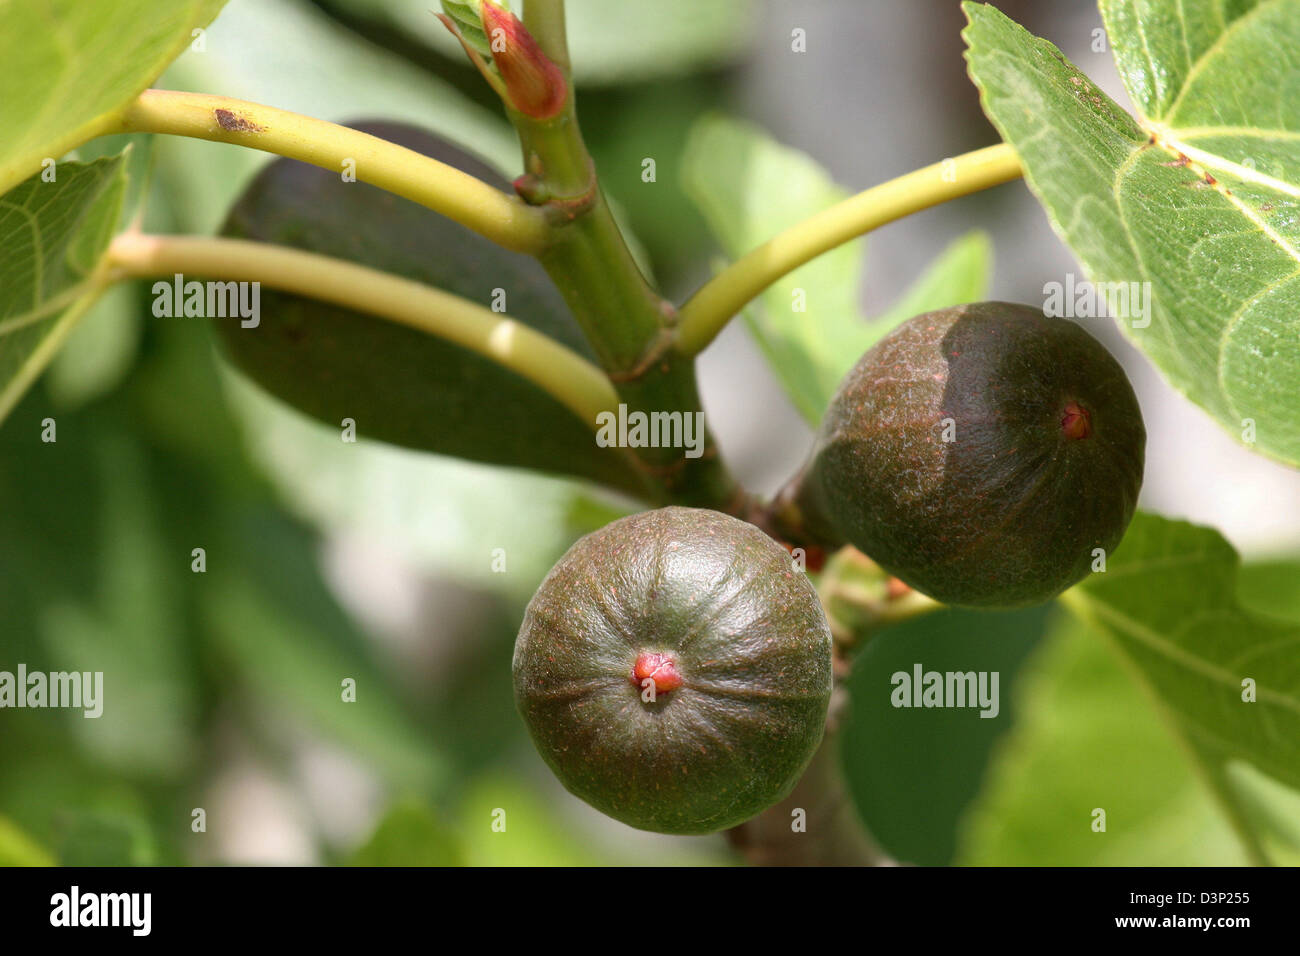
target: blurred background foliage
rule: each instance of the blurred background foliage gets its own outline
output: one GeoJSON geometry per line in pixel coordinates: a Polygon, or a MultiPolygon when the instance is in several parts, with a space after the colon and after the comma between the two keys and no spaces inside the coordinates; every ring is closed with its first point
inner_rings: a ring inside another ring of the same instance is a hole
{"type": "MultiPolygon", "coordinates": [[[[67,712],[6,710],[0,717],[0,863],[685,864],[737,862],[723,837],[667,838],[631,831],[566,795],[535,754],[514,711],[508,665],[521,610],[543,574],[571,542],[633,506],[575,482],[458,462],[365,442],[348,446],[223,368],[204,324],[151,317],[148,287],[122,286],[100,303],[0,432],[0,668],[104,670],[110,705],[98,721],[67,712]],[[43,418],[57,418],[58,443],[38,441],[43,418]],[[339,703],[342,679],[356,680],[357,703],[339,703]],[[207,571],[191,572],[192,549],[205,549],[207,571]]],[[[793,202],[813,205],[996,139],[965,76],[955,1],[569,0],[569,22],[584,131],[611,196],[665,293],[680,301],[714,265],[781,225],[793,202]],[[809,53],[790,52],[792,28],[807,30],[809,53]],[[642,181],[644,158],[656,160],[655,182],[642,181]],[[731,155],[708,136],[733,135],[731,155]]],[[[922,864],[1205,864],[1242,862],[1241,851],[1187,759],[1103,639],[1052,607],[1005,614],[946,611],[881,632],[860,655],[849,682],[852,704],[839,744],[854,804],[881,846],[898,861],[922,864]],[[928,670],[1000,671],[1002,711],[892,709],[889,675],[918,661],[928,670]],[[1092,807],[1108,808],[1107,834],[1090,831],[1092,807]]],[[[399,0],[231,0],[197,51],[187,52],[156,85],[237,96],[337,121],[406,120],[453,140],[513,178],[520,165],[512,134],[491,95],[421,2],[399,0]]],[[[1010,187],[920,215],[795,277],[831,302],[827,321],[858,337],[848,362],[871,337],[855,316],[917,306],[927,295],[1037,300],[1046,277],[1077,269],[1023,189],[1010,187]],[[925,272],[946,248],[957,266],[925,272]]],[[[1258,612],[1300,621],[1300,484],[1295,473],[1248,455],[1165,386],[1106,325],[1089,326],[1125,362],[1139,389],[1153,437],[1144,506],[1219,526],[1247,556],[1240,597],[1258,612]]],[[[739,477],[754,489],[771,490],[799,465],[809,441],[799,373],[781,367],[782,336],[828,329],[775,329],[757,312],[728,330],[701,362],[705,401],[739,477]],[[788,399],[761,357],[775,355],[788,399]]],[[[266,155],[180,138],[135,138],[130,160],[140,189],[128,211],[152,231],[213,233],[266,155]]],[[[1099,21],[1091,4],[1025,1],[997,6],[1060,46],[1123,102],[1108,54],[1089,53],[1099,21]]],[[[1238,767],[1231,779],[1268,824],[1269,847],[1280,862],[1300,861],[1300,797],[1253,771],[1238,767]]],[[[85,158],[121,149],[120,137],[83,148],[85,158]]]]}

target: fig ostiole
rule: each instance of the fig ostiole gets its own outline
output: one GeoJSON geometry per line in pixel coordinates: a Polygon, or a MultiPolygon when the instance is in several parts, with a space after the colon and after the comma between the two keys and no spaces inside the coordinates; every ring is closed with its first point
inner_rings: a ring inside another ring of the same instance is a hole
{"type": "Polygon", "coordinates": [[[868,351],[846,377],[825,416],[795,497],[810,527],[824,536],[851,543],[904,582],[941,602],[975,607],[1015,607],[1045,602],[1104,565],[1105,557],[1117,546],[1135,510],[1143,472],[1145,431],[1139,405],[1123,369],[1102,345],[1074,322],[1048,317],[1030,306],[985,301],[924,314],[909,320],[868,351]]]}
{"type": "Polygon", "coordinates": [[[821,741],[832,687],[831,634],[815,590],[785,549],[754,526],[716,511],[668,506],[620,519],[578,541],[554,566],[528,605],[515,648],[513,670],[517,705],[540,754],[568,790],[601,811],[636,828],[676,834],[707,833],[737,825],[783,798],[794,786],[821,741]]]}

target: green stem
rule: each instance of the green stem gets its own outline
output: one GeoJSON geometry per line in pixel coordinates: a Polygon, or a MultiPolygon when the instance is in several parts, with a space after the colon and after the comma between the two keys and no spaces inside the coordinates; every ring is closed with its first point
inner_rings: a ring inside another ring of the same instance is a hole
{"type": "Polygon", "coordinates": [[[681,322],[677,333],[679,350],[688,355],[699,354],[746,304],[780,278],[819,255],[880,226],[934,205],[1021,177],[1020,161],[1010,145],[1000,144],[928,166],[855,195],[789,229],[750,252],[706,283],[681,309],[681,322]]]}
{"type": "Polygon", "coordinates": [[[846,547],[839,550],[827,563],[818,583],[818,591],[841,658],[847,662],[878,633],[886,628],[943,608],[943,605],[905,585],[855,548],[846,547]]]}
{"type": "Polygon", "coordinates": [[[169,277],[176,274],[204,275],[227,280],[260,282],[269,287],[339,305],[402,324],[455,343],[497,362],[551,394],[594,430],[598,414],[617,406],[618,396],[605,374],[585,359],[546,336],[514,320],[452,294],[355,263],[277,245],[242,240],[180,236],[154,236],[126,232],[112,240],[106,260],[117,278],[169,277]]]}
{"type": "MultiPolygon", "coordinates": [[[[721,460],[716,444],[704,424],[693,361],[671,347],[676,314],[672,306],[657,294],[639,268],[599,186],[595,168],[580,132],[571,85],[566,104],[555,117],[538,120],[513,110],[508,113],[519,134],[526,176],[516,185],[523,197],[546,212],[554,238],[537,256],[566,301],[629,412],[680,414],[684,420],[701,421],[703,449],[699,457],[687,457],[682,447],[644,447],[633,449],[646,479],[659,489],[658,500],[731,511],[740,493],[721,460]]],[[[563,54],[563,6],[553,0],[530,0],[528,12],[545,37],[539,38],[548,55],[563,54]]]]}
{"type": "Polygon", "coordinates": [[[556,223],[554,240],[538,257],[567,301],[605,368],[616,380],[635,374],[649,348],[656,343],[671,310],[650,286],[635,261],[599,187],[593,163],[582,139],[571,95],[568,103],[554,119],[536,120],[511,110],[510,117],[519,133],[527,177],[520,187],[526,198],[546,209],[556,223]]]}
{"type": "Polygon", "coordinates": [[[567,77],[571,72],[567,43],[565,5],[564,0],[525,0],[524,15],[524,25],[537,41],[544,53],[564,71],[567,77]]]}
{"type": "Polygon", "coordinates": [[[426,206],[462,224],[508,249],[535,254],[546,248],[552,233],[542,212],[453,167],[380,138],[328,122],[263,105],[217,96],[165,90],[147,90],[122,110],[117,119],[100,129],[99,134],[138,132],[174,134],[259,149],[342,173],[348,163],[355,171],[357,179],[426,206]]]}

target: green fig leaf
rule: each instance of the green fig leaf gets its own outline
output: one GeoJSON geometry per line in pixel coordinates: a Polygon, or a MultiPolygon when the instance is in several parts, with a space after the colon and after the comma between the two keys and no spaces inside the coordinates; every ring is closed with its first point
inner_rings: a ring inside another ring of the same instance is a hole
{"type": "Polygon", "coordinates": [[[917,315],[957,305],[983,301],[988,298],[989,282],[993,267],[993,250],[989,235],[981,230],[973,230],[951,243],[888,311],[870,321],[873,338],[867,347],[904,322],[917,315]]]}
{"type": "Polygon", "coordinates": [[[754,0],[711,0],[706,4],[693,0],[566,0],[570,52],[578,84],[609,84],[639,82],[682,73],[723,67],[744,53],[755,33],[761,9],[754,0]]]}
{"type": "MultiPolygon", "coordinates": [[[[38,629],[51,660],[61,670],[103,673],[99,717],[75,721],[76,738],[104,765],[161,779],[178,779],[190,770],[199,744],[199,693],[190,681],[192,661],[184,636],[187,607],[175,572],[176,559],[159,510],[161,492],[144,446],[126,437],[105,415],[90,435],[70,418],[60,414],[60,463],[77,476],[77,489],[94,489],[88,503],[66,494],[55,498],[59,510],[77,519],[80,535],[58,537],[58,547],[26,550],[31,565],[19,572],[32,592],[45,596],[39,611],[38,629]],[[92,584],[83,591],[71,585],[73,560],[69,554],[80,546],[94,563],[92,584]],[[63,579],[48,595],[39,578],[63,579]]],[[[52,490],[53,482],[45,470],[55,465],[48,452],[28,476],[14,476],[5,488],[27,489],[4,497],[11,501],[29,501],[52,490]]],[[[28,515],[4,529],[4,539],[23,539],[55,529],[48,516],[29,504],[28,515]]]]}
{"type": "Polygon", "coordinates": [[[1243,606],[1257,612],[1300,621],[1300,564],[1300,560],[1275,558],[1270,560],[1253,561],[1241,567],[1238,593],[1243,606]]]}
{"type": "Polygon", "coordinates": [[[97,133],[115,112],[144,90],[193,40],[193,31],[209,24],[226,0],[115,0],[111,3],[89,3],[84,0],[11,0],[0,5],[0,115],[0,195],[41,169],[43,160],[56,159],[97,133]]]}
{"type": "MultiPolygon", "coordinates": [[[[171,786],[201,766],[203,730],[215,715],[203,706],[210,677],[241,700],[237,711],[256,724],[273,711],[293,727],[343,746],[395,788],[421,792],[448,779],[448,764],[422,714],[361,627],[340,606],[319,566],[321,540],[278,510],[265,479],[242,454],[240,435],[223,398],[209,328],[182,321],[153,321],[136,374],[91,407],[59,413],[57,443],[39,440],[45,395],[30,394],[0,437],[0,527],[0,649],[9,661],[28,661],[30,669],[103,671],[103,716],[87,720],[74,710],[55,724],[48,713],[38,721],[42,729],[60,727],[97,772],[171,786]],[[343,679],[356,680],[356,701],[343,702],[343,679]],[[196,548],[203,548],[203,568],[196,567],[196,548]]],[[[21,758],[40,763],[47,749],[27,734],[0,735],[0,766],[21,758]]],[[[84,800],[90,771],[58,765],[49,772],[84,800]]],[[[32,769],[26,761],[1,781],[16,790],[32,769]]],[[[43,828],[15,812],[15,819],[44,840],[43,828]]],[[[137,311],[148,311],[148,290],[138,286],[137,311]]]]}
{"type": "Polygon", "coordinates": [[[1106,567],[1061,598],[1089,624],[1110,636],[1163,717],[1199,763],[1202,776],[1234,822],[1252,860],[1263,860],[1263,852],[1232,774],[1233,763],[1244,763],[1283,785],[1300,789],[1300,674],[1294,650],[1300,642],[1300,622],[1278,614],[1257,612],[1244,607],[1238,593],[1239,558],[1228,543],[1212,530],[1140,513],[1106,567]]]}
{"type": "Polygon", "coordinates": [[[77,407],[97,399],[122,383],[136,358],[146,313],[139,311],[137,291],[127,283],[109,287],[75,326],[66,343],[54,357],[45,380],[50,395],[60,408],[77,407]]]}
{"type": "Polygon", "coordinates": [[[1154,714],[1149,701],[1117,655],[1090,628],[1070,615],[1060,615],[1029,659],[1004,705],[1016,713],[1013,729],[997,742],[978,795],[960,820],[955,864],[981,866],[1141,866],[1240,865],[1247,862],[1233,831],[1202,782],[1186,751],[1154,714]]]}
{"type": "Polygon", "coordinates": [[[69,162],[51,168],[55,180],[47,183],[39,173],[0,198],[0,248],[5,251],[0,263],[0,422],[5,417],[53,357],[77,323],[108,284],[100,269],[102,257],[117,224],[126,186],[125,167],[121,156],[84,164],[69,162]]]}
{"type": "MultiPolygon", "coordinates": [[[[599,865],[608,860],[590,840],[578,837],[571,817],[561,811],[568,810],[557,797],[565,792],[556,784],[550,792],[539,787],[534,779],[497,770],[488,772],[468,781],[457,809],[459,828],[471,866],[537,866],[560,867],[599,865]],[[508,826],[502,833],[480,823],[499,818],[504,809],[508,826]]],[[[546,780],[549,774],[541,760],[529,750],[536,764],[537,780],[546,780]]],[[[619,852],[626,844],[620,840],[614,852],[619,852]]],[[[692,841],[671,840],[671,845],[692,841]]],[[[627,859],[637,859],[629,853],[627,859]]]]}
{"type": "Polygon", "coordinates": [[[1149,289],[1144,308],[1117,308],[1119,326],[1173,384],[1248,446],[1292,465],[1300,459],[1300,222],[1300,103],[1295,54],[1300,47],[1300,0],[1249,0],[1195,4],[1172,0],[1105,0],[1101,5],[1122,77],[1139,112],[1135,118],[1114,103],[1051,44],[1030,34],[991,6],[965,3],[969,68],[989,118],[1022,158],[1027,182],[1092,281],[1117,290],[1149,289]]]}
{"type": "MultiPolygon", "coordinates": [[[[491,360],[446,341],[381,319],[300,297],[267,291],[262,295],[260,324],[251,329],[231,320],[216,323],[233,364],[269,392],[315,418],[338,427],[345,417],[355,420],[358,434],[394,444],[493,464],[515,466],[590,479],[635,494],[642,485],[617,450],[597,446],[593,429],[541,389],[491,360]]],[[[511,316],[589,358],[593,355],[558,293],[534,260],[505,251],[461,226],[415,204],[317,168],[281,159],[263,170],[234,206],[223,231],[228,235],[287,245],[354,261],[441,288],[488,306],[500,301],[511,316]]],[[[397,123],[352,123],[356,127],[420,151],[498,184],[501,178],[482,163],[429,134],[397,123]]]]}
{"type": "Polygon", "coordinates": [[[1300,865],[1300,790],[1289,788],[1254,769],[1252,765],[1234,761],[1227,766],[1225,776],[1251,821],[1262,836],[1274,842],[1271,848],[1278,858],[1273,861],[1283,865],[1300,865]]]}
{"type": "Polygon", "coordinates": [[[1066,602],[1113,638],[1179,728],[1197,733],[1229,756],[1242,759],[1290,786],[1300,787],[1300,673],[1295,650],[1300,643],[1300,623],[1243,609],[1237,596],[1238,556],[1229,544],[1214,530],[1139,513],[1103,573],[1095,574],[1065,596],[1066,602]]]}
{"type": "MultiPolygon", "coordinates": [[[[54,356],[43,379],[51,398],[59,410],[78,407],[106,395],[125,380],[137,358],[148,312],[139,308],[138,289],[131,283],[120,283],[108,287],[74,326],[66,341],[54,356]]],[[[118,223],[137,222],[147,231],[152,228],[145,199],[152,186],[157,142],[167,138],[144,134],[102,136],[77,148],[73,158],[82,163],[123,154],[127,184],[118,223]]]]}
{"type": "Polygon", "coordinates": [[[1290,817],[1297,802],[1296,729],[1300,684],[1293,651],[1300,638],[1300,614],[1292,597],[1300,588],[1300,564],[1283,560],[1241,567],[1231,547],[1213,530],[1139,513],[1106,568],[1063,596],[1063,603],[1078,613],[1075,619],[1063,619],[1035,654],[1012,701],[1019,715],[1016,727],[1000,747],[983,791],[964,821],[957,863],[980,865],[1235,865],[1252,861],[1294,862],[1296,831],[1290,817]],[[1239,672],[1256,679],[1254,702],[1245,701],[1239,672]],[[1094,830],[1096,808],[1106,810],[1105,831],[1094,830]],[[1098,642],[1098,629],[1112,640],[1098,642]]]}
{"type": "Polygon", "coordinates": [[[469,46],[482,56],[488,64],[492,62],[491,46],[483,26],[481,11],[481,0],[441,0],[442,10],[460,31],[461,36],[469,46]]]}
{"type": "Polygon", "coordinates": [[[1047,629],[1051,606],[1012,611],[989,612],[947,608],[915,618],[873,636],[854,660],[849,684],[850,717],[841,731],[841,751],[849,793],[869,832],[894,859],[915,865],[949,865],[954,857],[961,815],[976,798],[997,745],[1017,719],[1012,697],[1022,666],[1047,629]],[[918,663],[924,672],[998,674],[996,708],[979,706],[923,708],[895,706],[896,673],[912,679],[918,663]]]}
{"type": "MultiPolygon", "coordinates": [[[[924,311],[984,299],[991,265],[991,246],[981,233],[972,233],[952,244],[890,311],[879,319],[864,321],[858,302],[865,242],[859,239],[839,246],[777,281],[744,313],[747,325],[797,410],[815,427],[846,373],[866,350],[903,320],[924,311]]],[[[697,205],[728,255],[738,257],[780,232],[849,196],[818,163],[803,153],[772,141],[761,128],[712,114],[699,120],[691,131],[682,163],[685,189],[697,205]]]]}
{"type": "MultiPolygon", "coordinates": [[[[776,142],[755,125],[722,116],[709,114],[698,121],[689,134],[682,164],[684,185],[729,256],[738,257],[774,235],[848,196],[810,156],[776,142]]],[[[858,239],[835,248],[777,281],[744,314],[750,330],[796,408],[811,424],[817,423],[841,377],[863,349],[855,344],[868,336],[857,302],[865,243],[858,239]]]]}

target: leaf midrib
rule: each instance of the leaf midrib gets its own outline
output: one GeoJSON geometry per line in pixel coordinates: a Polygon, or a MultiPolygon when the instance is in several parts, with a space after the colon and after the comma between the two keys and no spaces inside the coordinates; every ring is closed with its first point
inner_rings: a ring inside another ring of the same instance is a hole
{"type": "MultiPolygon", "coordinates": [[[[1212,663],[1192,654],[1105,602],[1086,595],[1080,599],[1087,603],[1090,609],[1100,617],[1106,619],[1122,633],[1127,634],[1173,662],[1235,690],[1240,686],[1237,676],[1212,663]]],[[[1257,700],[1266,701],[1300,716],[1300,701],[1265,687],[1257,687],[1257,700]]],[[[1185,620],[1184,626],[1189,627],[1207,616],[1200,614],[1185,620]]]]}

